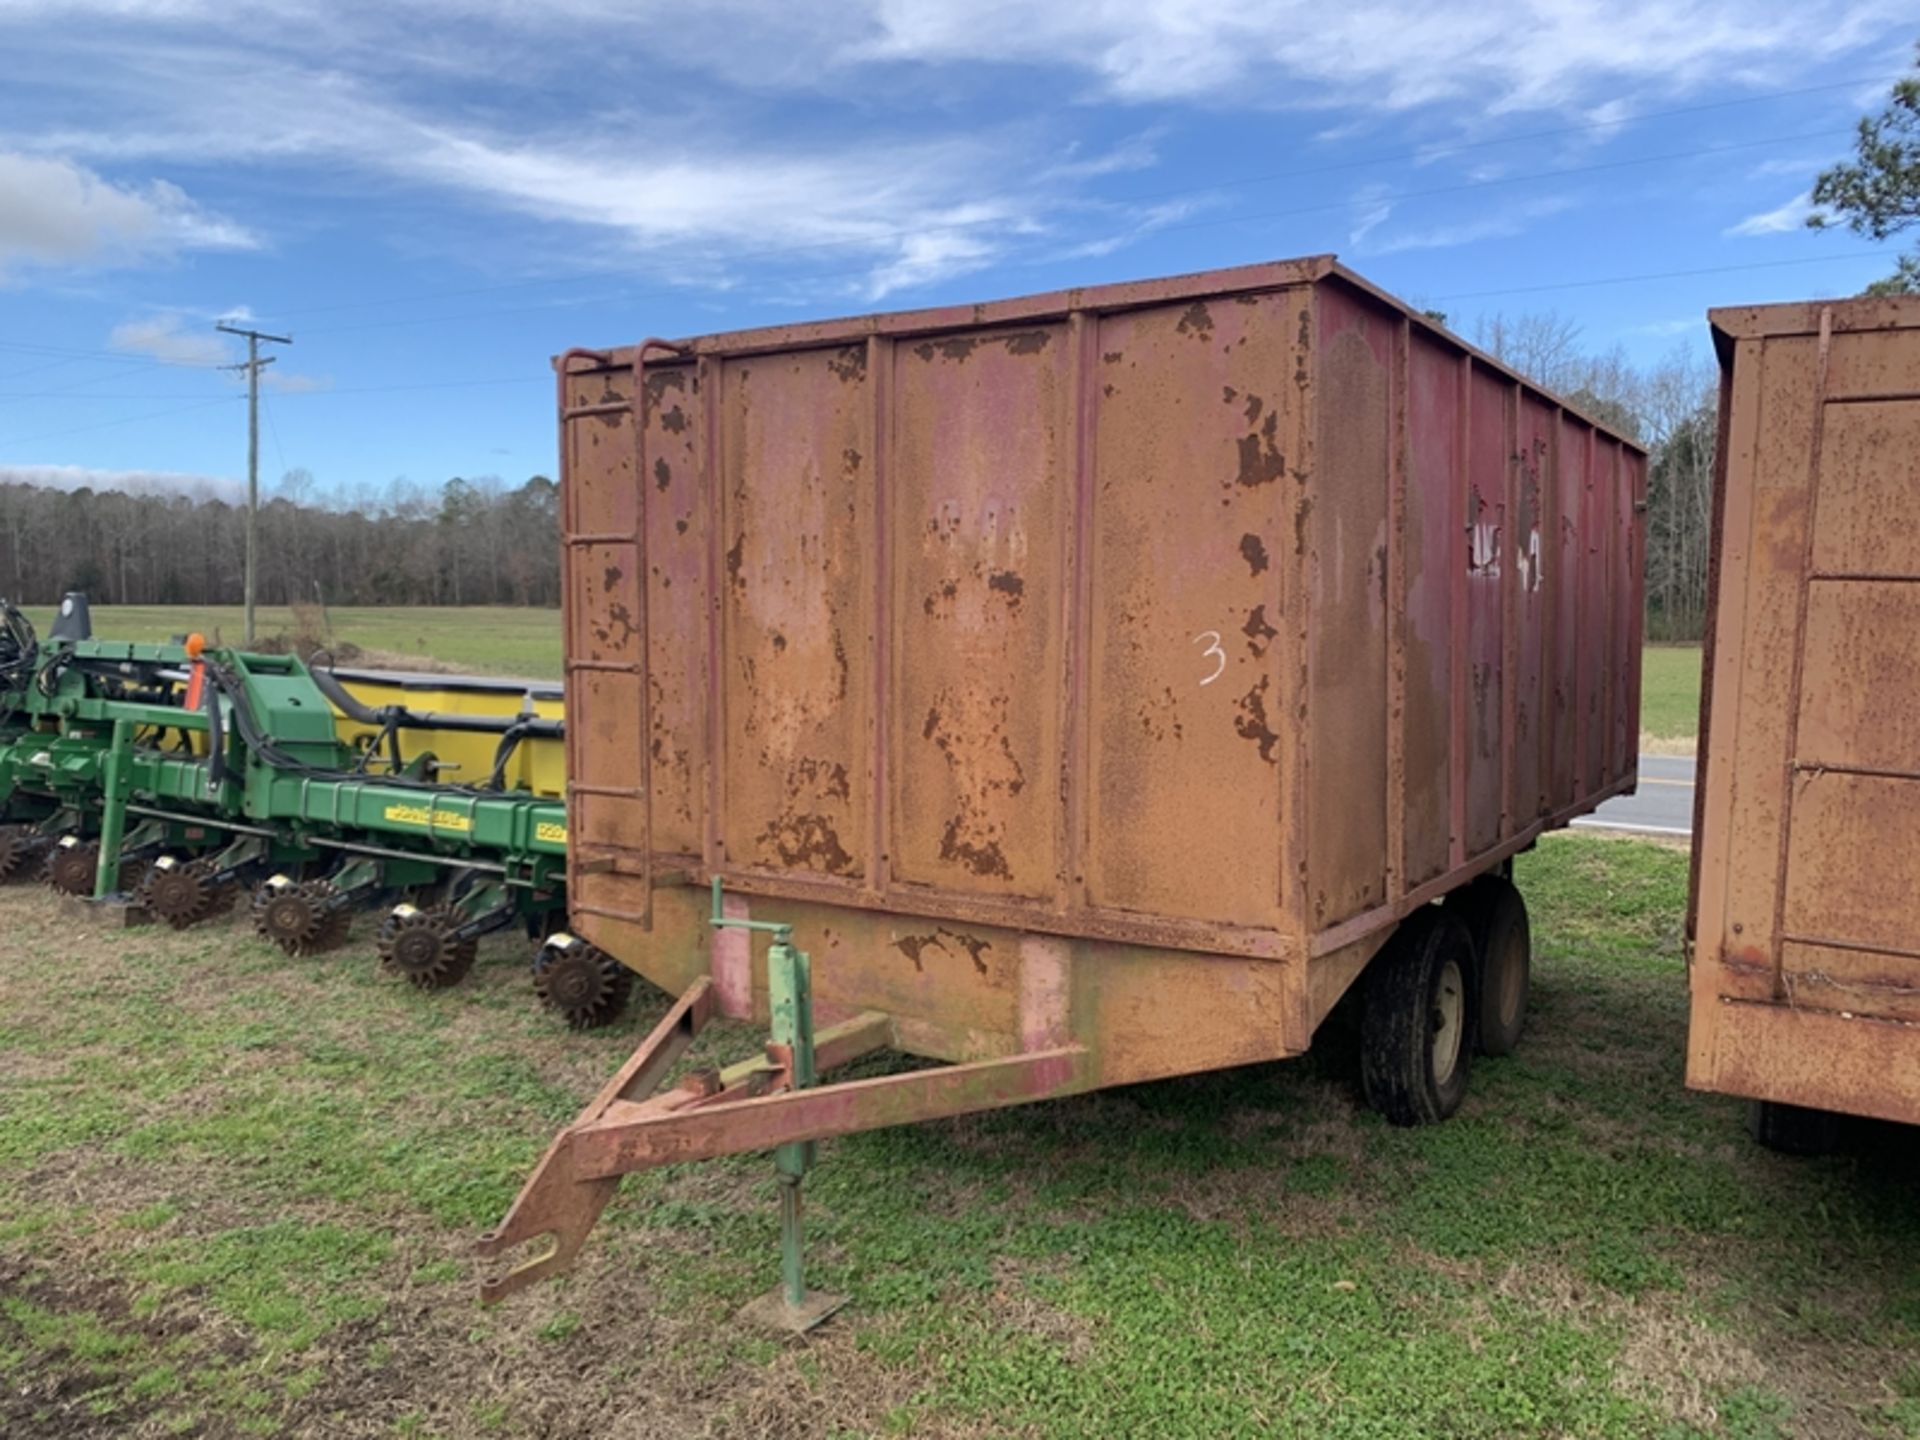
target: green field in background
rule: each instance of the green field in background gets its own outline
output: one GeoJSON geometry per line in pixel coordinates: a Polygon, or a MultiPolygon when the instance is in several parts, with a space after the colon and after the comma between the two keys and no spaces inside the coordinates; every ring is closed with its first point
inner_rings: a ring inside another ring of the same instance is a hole
{"type": "MultiPolygon", "coordinates": [[[[451,669],[538,679],[560,677],[562,648],[559,611],[501,607],[381,608],[337,606],[328,612],[332,642],[349,641],[388,664],[425,657],[451,669]]],[[[1644,652],[1642,732],[1659,740],[1686,741],[1695,735],[1700,685],[1700,648],[1696,645],[1650,645],[1644,652]]],[[[159,642],[194,628],[233,644],[243,633],[240,607],[93,607],[96,632],[104,637],[159,642]]],[[[262,607],[258,613],[258,632],[269,637],[293,631],[295,617],[284,607],[262,607]]],[[[51,622],[52,610],[28,607],[29,616],[43,629],[51,622]]]]}
{"type": "MultiPolygon", "coordinates": [[[[329,643],[350,642],[389,664],[424,657],[455,671],[494,674],[536,679],[560,678],[562,650],[559,610],[510,607],[331,607],[327,613],[329,643]]],[[[223,644],[238,645],[244,632],[242,607],[132,606],[92,606],[94,630],[99,637],[157,643],[196,629],[223,644]]],[[[257,633],[263,637],[292,635],[297,625],[289,608],[262,606],[256,612],[257,633]]],[[[23,607],[43,635],[55,616],[51,607],[23,607]]]]}
{"type": "Polygon", "coordinates": [[[1696,737],[1702,678],[1702,649],[1698,644],[1684,645],[1648,645],[1643,652],[1643,677],[1641,726],[1642,734],[1664,740],[1691,740],[1696,737]]]}

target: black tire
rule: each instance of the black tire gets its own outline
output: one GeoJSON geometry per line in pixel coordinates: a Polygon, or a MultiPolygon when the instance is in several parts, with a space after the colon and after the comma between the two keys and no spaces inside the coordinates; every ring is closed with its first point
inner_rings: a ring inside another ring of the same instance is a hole
{"type": "Polygon", "coordinates": [[[1455,911],[1470,930],[1476,959],[1475,986],[1478,1021],[1478,1053],[1499,1058],[1513,1053],[1525,1029],[1530,991],[1531,942],[1529,917],[1522,896],[1510,880],[1490,874],[1448,897],[1447,908],[1455,911]]]}
{"type": "Polygon", "coordinates": [[[1474,1044],[1475,1016],[1472,1000],[1472,938],[1458,916],[1439,906],[1427,906],[1405,919],[1367,969],[1361,1047],[1362,1081],[1368,1102],[1395,1126],[1435,1124],[1454,1114],[1465,1096],[1474,1044]]]}
{"type": "Polygon", "coordinates": [[[1751,1101],[1748,1108],[1748,1128],[1754,1140],[1763,1146],[1782,1154],[1798,1156],[1816,1156],[1829,1153],[1836,1148],[1839,1136],[1839,1117],[1831,1112],[1779,1102],[1751,1101]]]}

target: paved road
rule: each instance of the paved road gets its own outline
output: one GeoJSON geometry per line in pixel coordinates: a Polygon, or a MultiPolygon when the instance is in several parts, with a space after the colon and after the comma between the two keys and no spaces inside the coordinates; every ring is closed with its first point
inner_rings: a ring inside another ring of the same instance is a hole
{"type": "Polygon", "coordinates": [[[1691,757],[1643,755],[1639,757],[1639,793],[1610,800],[1591,816],[1573,821],[1575,826],[1686,838],[1691,834],[1694,798],[1695,760],[1691,757]]]}

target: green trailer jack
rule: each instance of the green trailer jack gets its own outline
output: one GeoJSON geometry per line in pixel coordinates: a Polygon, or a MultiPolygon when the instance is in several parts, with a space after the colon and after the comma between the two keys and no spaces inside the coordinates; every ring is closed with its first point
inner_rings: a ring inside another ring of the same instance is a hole
{"type": "MultiPolygon", "coordinates": [[[[772,937],[767,958],[770,1016],[769,1058],[786,1060],[790,1090],[813,1088],[817,1081],[810,956],[793,945],[791,924],[731,918],[724,915],[721,879],[712,879],[712,926],[768,933],[772,937]]],[[[799,1335],[812,1330],[845,1305],[847,1297],[808,1290],[804,1280],[802,1187],[806,1173],[815,1163],[817,1142],[808,1140],[782,1143],[774,1152],[780,1207],[781,1287],[747,1305],[741,1318],[765,1327],[799,1335]]]]}

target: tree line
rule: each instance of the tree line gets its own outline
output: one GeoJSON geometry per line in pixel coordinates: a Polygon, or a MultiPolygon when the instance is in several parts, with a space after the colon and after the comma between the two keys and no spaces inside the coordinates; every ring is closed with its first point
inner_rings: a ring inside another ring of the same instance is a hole
{"type": "MultiPolygon", "coordinates": [[[[258,517],[258,599],[267,606],[306,603],[381,606],[460,605],[558,606],[559,602],[558,488],[539,474],[514,488],[497,480],[453,478],[431,491],[398,481],[381,494],[317,500],[311,474],[290,470],[262,503],[258,517]]],[[[53,604],[68,590],[83,590],[101,604],[227,605],[240,603],[243,588],[245,508],[213,494],[65,490],[0,483],[0,594],[24,604],[53,604]]]]}
{"type": "Polygon", "coordinates": [[[1705,627],[1714,468],[1717,440],[1718,368],[1684,346],[1652,367],[1634,367],[1621,346],[1598,354],[1583,349],[1579,326],[1555,313],[1486,318],[1475,328],[1474,341],[1482,348],[1599,421],[1647,446],[1649,453],[1646,559],[1646,637],[1659,641],[1700,640],[1705,627]]]}

